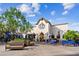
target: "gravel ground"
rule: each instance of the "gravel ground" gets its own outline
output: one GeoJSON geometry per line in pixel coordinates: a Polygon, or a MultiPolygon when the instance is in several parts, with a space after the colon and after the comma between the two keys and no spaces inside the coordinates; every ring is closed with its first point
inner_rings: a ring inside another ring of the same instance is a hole
{"type": "Polygon", "coordinates": [[[73,47],[63,46],[59,45],[61,46],[57,45],[59,46],[48,45],[44,45],[40,44],[35,46],[29,46],[24,48],[26,49],[22,50],[5,50],[5,45],[0,45],[0,56],[79,56],[79,47],[73,47]]]}

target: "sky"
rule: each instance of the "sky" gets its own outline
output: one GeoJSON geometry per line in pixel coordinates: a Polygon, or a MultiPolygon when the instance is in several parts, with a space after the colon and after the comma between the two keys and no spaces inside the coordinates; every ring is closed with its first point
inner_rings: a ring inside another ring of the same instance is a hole
{"type": "Polygon", "coordinates": [[[35,25],[37,21],[41,18],[42,18],[42,17],[51,22],[51,24],[55,24],[68,23],[68,27],[70,30],[74,30],[79,31],[79,4],[77,3],[1,3],[0,6],[0,14],[4,13],[6,10],[7,9],[9,9],[11,7],[15,7],[22,12],[22,13],[26,18],[26,20],[30,22],[30,23],[34,25],[34,23],[35,25]]]}

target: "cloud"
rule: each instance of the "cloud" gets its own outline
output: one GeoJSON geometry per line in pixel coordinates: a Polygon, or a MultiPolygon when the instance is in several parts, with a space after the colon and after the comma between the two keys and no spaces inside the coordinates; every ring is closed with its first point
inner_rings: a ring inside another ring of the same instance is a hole
{"type": "Polygon", "coordinates": [[[77,23],[70,23],[71,26],[76,25],[74,26],[79,26],[79,22],[75,22],[77,23]]]}
{"type": "Polygon", "coordinates": [[[39,12],[40,8],[40,4],[36,3],[31,3],[33,4],[22,4],[18,6],[20,7],[17,7],[17,9],[24,13],[26,13],[28,17],[32,17],[36,15],[34,14],[40,14],[40,10],[39,12]]]}
{"type": "Polygon", "coordinates": [[[63,15],[67,14],[69,11],[70,10],[75,7],[75,4],[73,3],[64,3],[62,4],[64,8],[64,12],[61,14],[63,15]]]}
{"type": "Polygon", "coordinates": [[[34,14],[30,14],[26,17],[33,17],[37,15],[34,14]]]}
{"type": "Polygon", "coordinates": [[[70,10],[76,5],[73,3],[65,3],[63,4],[64,10],[70,10]]]}
{"type": "Polygon", "coordinates": [[[31,11],[31,7],[28,6],[30,5],[23,4],[19,6],[18,9],[22,12],[26,12],[31,11]]]}
{"type": "Polygon", "coordinates": [[[54,14],[55,16],[55,11],[54,10],[52,11],[51,12],[52,17],[54,14]]]}
{"type": "Polygon", "coordinates": [[[64,15],[68,13],[67,9],[66,11],[65,11],[61,14],[64,15]]]}
{"type": "Polygon", "coordinates": [[[79,31],[79,23],[73,23],[69,24],[69,29],[72,30],[79,31]]]}
{"type": "Polygon", "coordinates": [[[43,6],[46,8],[49,6],[45,5],[43,6]]]}
{"type": "Polygon", "coordinates": [[[40,4],[36,3],[32,3],[32,8],[34,8],[34,12],[39,12],[40,8],[40,4]]]}
{"type": "Polygon", "coordinates": [[[1,7],[0,9],[0,13],[2,11],[1,7]]]}

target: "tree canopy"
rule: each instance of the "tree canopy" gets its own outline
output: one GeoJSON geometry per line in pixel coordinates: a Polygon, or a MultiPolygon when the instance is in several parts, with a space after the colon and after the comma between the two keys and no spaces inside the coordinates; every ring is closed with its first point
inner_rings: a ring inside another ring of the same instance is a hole
{"type": "Polygon", "coordinates": [[[79,32],[77,31],[69,30],[64,34],[63,38],[66,39],[72,39],[73,40],[77,37],[79,37],[79,32]]]}
{"type": "MultiPolygon", "coordinates": [[[[6,24],[6,29],[4,30],[12,31],[10,32],[15,32],[18,28],[19,26],[20,28],[20,30],[24,31],[29,29],[27,28],[31,28],[31,24],[28,22],[27,21],[25,18],[25,17],[20,11],[15,8],[10,7],[12,8],[6,10],[5,12],[1,14],[0,19],[1,21],[1,18],[3,22],[4,20],[6,24]]],[[[1,24],[0,24],[1,26],[3,25],[1,24]]],[[[4,28],[4,26],[2,27],[4,28]]]]}

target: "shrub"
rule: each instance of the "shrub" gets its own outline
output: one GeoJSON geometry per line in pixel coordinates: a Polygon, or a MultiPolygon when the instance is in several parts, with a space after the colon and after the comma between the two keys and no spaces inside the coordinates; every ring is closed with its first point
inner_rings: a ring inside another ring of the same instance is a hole
{"type": "Polygon", "coordinates": [[[24,42],[24,39],[17,38],[13,41],[18,42],[24,42]]]}

